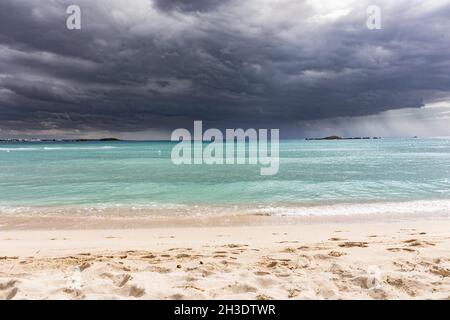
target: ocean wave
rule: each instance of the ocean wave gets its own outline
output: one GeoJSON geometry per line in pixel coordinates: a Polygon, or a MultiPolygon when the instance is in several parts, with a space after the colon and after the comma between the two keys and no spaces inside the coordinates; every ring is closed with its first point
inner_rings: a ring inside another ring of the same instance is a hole
{"type": "Polygon", "coordinates": [[[110,146],[102,146],[98,147],[45,147],[42,149],[47,150],[104,150],[115,149],[118,147],[110,146]]]}
{"type": "Polygon", "coordinates": [[[104,150],[115,149],[119,147],[109,146],[100,146],[98,147],[29,147],[7,148],[0,148],[0,151],[6,152],[10,152],[31,151],[64,151],[69,150],[67,151],[80,150],[104,150]]]}
{"type": "Polygon", "coordinates": [[[36,207],[32,206],[0,206],[0,214],[24,215],[33,214],[50,214],[95,216],[99,215],[106,216],[122,215],[126,216],[155,215],[171,216],[175,215],[186,216],[214,216],[247,215],[259,214],[275,216],[322,217],[332,216],[383,215],[402,216],[415,214],[424,215],[436,214],[450,215],[450,200],[414,200],[416,201],[365,203],[347,203],[320,205],[278,206],[224,205],[196,205],[164,203],[138,204],[101,204],[93,205],[36,207]]]}
{"type": "Polygon", "coordinates": [[[12,214],[20,214],[31,213],[36,211],[36,209],[32,207],[18,206],[0,206],[0,213],[3,214],[11,215],[12,214]]]}
{"type": "Polygon", "coordinates": [[[339,204],[308,206],[301,206],[297,207],[285,206],[268,207],[257,209],[261,213],[272,215],[295,216],[340,216],[363,215],[391,215],[414,214],[450,214],[450,200],[414,200],[416,201],[394,202],[366,203],[353,203],[339,204]]]}
{"type": "Polygon", "coordinates": [[[17,151],[36,151],[40,149],[38,148],[0,148],[0,151],[6,152],[17,151]]]}

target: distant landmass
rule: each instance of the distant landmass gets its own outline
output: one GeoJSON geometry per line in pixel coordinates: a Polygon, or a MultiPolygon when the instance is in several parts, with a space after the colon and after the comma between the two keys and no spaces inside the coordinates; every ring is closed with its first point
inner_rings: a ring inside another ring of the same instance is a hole
{"type": "Polygon", "coordinates": [[[331,135],[333,136],[329,136],[320,138],[307,138],[304,140],[352,140],[357,139],[355,140],[366,139],[364,140],[373,139],[381,139],[381,137],[349,137],[345,138],[335,135],[331,135]]]}
{"type": "MultiPolygon", "coordinates": [[[[9,143],[32,142],[96,142],[121,141],[120,139],[113,137],[106,137],[108,138],[94,139],[79,138],[73,139],[35,139],[37,138],[21,139],[14,138],[12,139],[0,139],[0,143],[9,143]]],[[[305,140],[358,140],[365,139],[363,140],[376,139],[381,139],[381,137],[342,137],[335,135],[330,135],[332,136],[309,138],[305,138],[305,140]]],[[[418,137],[413,137],[416,138],[418,137]]]]}
{"type": "Polygon", "coordinates": [[[86,139],[82,138],[74,139],[33,139],[35,138],[29,139],[0,139],[0,142],[94,142],[115,141],[121,141],[121,140],[117,138],[109,137],[110,138],[92,139],[86,139]]]}

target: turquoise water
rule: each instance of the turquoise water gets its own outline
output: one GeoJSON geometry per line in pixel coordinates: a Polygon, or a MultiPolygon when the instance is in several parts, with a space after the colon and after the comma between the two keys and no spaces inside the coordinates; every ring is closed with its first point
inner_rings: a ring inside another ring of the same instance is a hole
{"type": "Polygon", "coordinates": [[[282,210],[289,213],[319,214],[325,211],[331,214],[345,210],[376,212],[380,211],[423,210],[450,211],[450,139],[384,139],[380,140],[308,141],[285,140],[280,142],[280,172],[274,176],[260,176],[260,165],[174,165],[170,158],[173,142],[95,142],[73,143],[34,143],[0,144],[0,206],[4,208],[46,206],[79,206],[83,207],[110,206],[148,206],[152,208],[176,206],[192,207],[197,206],[220,207],[257,208],[261,211],[272,213],[282,210]]]}

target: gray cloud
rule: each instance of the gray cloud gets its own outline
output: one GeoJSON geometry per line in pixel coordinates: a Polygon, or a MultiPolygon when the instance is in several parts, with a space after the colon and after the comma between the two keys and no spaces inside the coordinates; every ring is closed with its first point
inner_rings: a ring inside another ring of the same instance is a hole
{"type": "Polygon", "coordinates": [[[383,30],[368,30],[365,26],[369,1],[322,1],[318,2],[283,0],[278,1],[152,0],[78,1],[82,11],[82,30],[69,31],[65,28],[66,8],[73,1],[53,0],[40,1],[22,0],[5,0],[0,3],[0,128],[4,130],[26,129],[139,131],[183,126],[198,118],[216,126],[290,126],[296,122],[342,117],[364,116],[402,108],[418,108],[429,102],[449,95],[450,87],[448,36],[450,5],[443,1],[410,1],[406,2],[378,1],[382,11],[383,30]]]}
{"type": "Polygon", "coordinates": [[[192,11],[203,12],[213,10],[226,3],[229,0],[169,0],[171,1],[163,0],[155,0],[154,3],[156,7],[162,10],[167,11],[171,11],[175,10],[182,11],[192,11]]]}

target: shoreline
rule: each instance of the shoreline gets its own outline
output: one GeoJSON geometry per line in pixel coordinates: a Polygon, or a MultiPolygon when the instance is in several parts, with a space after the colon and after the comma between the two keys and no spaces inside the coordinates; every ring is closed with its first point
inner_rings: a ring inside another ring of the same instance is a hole
{"type": "Polygon", "coordinates": [[[158,228],[221,227],[258,226],[319,225],[342,223],[346,224],[367,223],[387,223],[420,221],[450,221],[450,213],[443,213],[423,214],[419,213],[401,214],[363,214],[341,215],[301,216],[291,216],[263,214],[244,214],[209,216],[201,215],[197,216],[189,215],[114,215],[110,216],[102,215],[66,215],[56,214],[42,215],[20,214],[0,214],[0,231],[23,230],[88,230],[111,229],[149,229],[158,228]]]}

